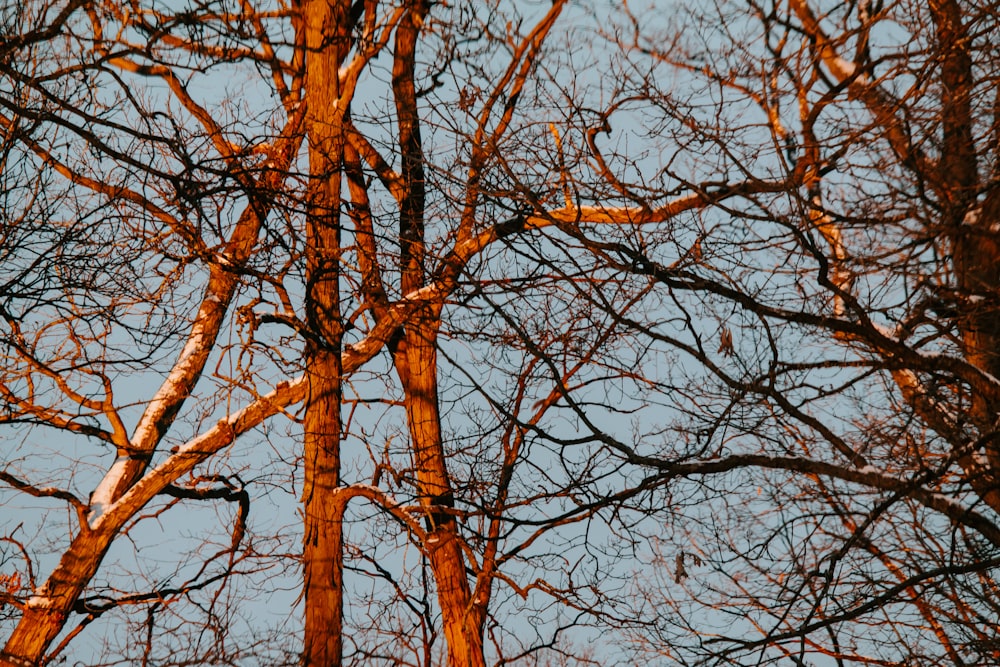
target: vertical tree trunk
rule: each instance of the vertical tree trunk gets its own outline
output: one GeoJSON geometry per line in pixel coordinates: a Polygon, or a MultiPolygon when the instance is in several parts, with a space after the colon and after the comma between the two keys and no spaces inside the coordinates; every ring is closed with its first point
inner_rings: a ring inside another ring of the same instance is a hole
{"type": "Polygon", "coordinates": [[[339,443],[341,388],[340,383],[339,355],[312,345],[305,358],[309,368],[309,385],[305,416],[304,456],[305,478],[303,492],[304,517],[304,643],[303,664],[311,667],[340,665],[342,650],[342,591],[343,569],[342,546],[342,518],[333,501],[339,481],[340,452],[339,443]]]}
{"type": "Polygon", "coordinates": [[[309,168],[310,174],[306,228],[306,315],[311,337],[307,343],[304,360],[308,383],[304,421],[304,599],[305,609],[303,665],[328,667],[341,664],[343,607],[342,517],[333,500],[340,481],[340,450],[342,375],[340,351],[343,331],[340,312],[339,286],[340,237],[339,218],[345,101],[341,99],[338,71],[347,54],[349,2],[342,0],[305,0],[302,18],[306,36],[306,97],[308,108],[309,168]]]}
{"type": "MultiPolygon", "coordinates": [[[[405,394],[405,406],[421,502],[427,513],[429,535],[425,547],[435,580],[451,667],[484,667],[481,610],[474,609],[455,517],[450,511],[455,505],[447,467],[441,432],[437,385],[437,338],[440,307],[428,307],[411,317],[395,351],[394,360],[405,394]]],[[[400,267],[402,293],[407,294],[419,289],[425,283],[424,266],[425,258],[424,225],[425,188],[420,126],[414,80],[415,52],[421,26],[428,10],[427,0],[412,0],[396,31],[392,82],[397,114],[404,195],[400,202],[400,267]]]]}
{"type": "Polygon", "coordinates": [[[431,315],[416,316],[407,326],[405,336],[397,349],[395,362],[405,393],[405,404],[411,443],[418,480],[421,505],[426,509],[429,532],[425,548],[435,579],[444,632],[448,646],[449,664],[453,667],[485,667],[482,637],[482,609],[473,603],[455,516],[450,511],[454,506],[454,494],[450,482],[442,439],[436,379],[437,353],[435,342],[437,331],[436,323],[431,315]]]}
{"type": "MultiPolygon", "coordinates": [[[[997,296],[1000,285],[1000,244],[994,229],[1000,214],[997,192],[993,190],[981,203],[976,200],[981,189],[972,104],[975,80],[968,28],[964,23],[964,11],[956,0],[933,0],[929,5],[934,22],[940,69],[941,99],[941,154],[938,177],[942,194],[942,207],[946,228],[952,230],[953,265],[960,299],[958,325],[968,362],[994,377],[1000,377],[1000,309],[997,296]]],[[[994,437],[984,440],[984,457],[974,453],[960,458],[973,488],[995,510],[1000,512],[1000,443],[994,437]]],[[[998,396],[974,391],[968,413],[979,434],[986,435],[996,430],[998,396]]]]}

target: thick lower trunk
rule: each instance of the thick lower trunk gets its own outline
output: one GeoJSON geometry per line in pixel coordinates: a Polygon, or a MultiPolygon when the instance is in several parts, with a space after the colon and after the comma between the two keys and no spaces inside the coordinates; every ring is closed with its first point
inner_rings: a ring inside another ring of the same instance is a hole
{"type": "Polygon", "coordinates": [[[421,503],[425,508],[429,530],[425,548],[435,580],[439,605],[441,609],[444,634],[448,645],[449,664],[453,667],[485,667],[482,633],[483,608],[473,602],[457,522],[453,512],[454,500],[442,441],[436,381],[436,325],[417,315],[407,328],[405,338],[397,350],[395,360],[405,393],[405,403],[421,503]]]}
{"type": "MultiPolygon", "coordinates": [[[[971,364],[994,378],[1000,377],[1000,297],[1000,242],[994,229],[995,222],[1000,219],[1000,194],[994,192],[972,215],[967,213],[954,242],[954,267],[959,290],[958,325],[962,338],[965,358],[971,364]]],[[[970,484],[985,502],[996,511],[1000,513],[1000,438],[990,436],[996,432],[1000,401],[997,390],[983,391],[973,386],[969,399],[971,403],[968,414],[976,432],[983,438],[982,455],[975,453],[960,460],[970,484]]]]}
{"type": "Polygon", "coordinates": [[[326,667],[340,664],[342,652],[343,601],[342,596],[343,570],[342,517],[334,502],[336,490],[340,483],[340,389],[339,355],[326,351],[310,354],[310,393],[307,399],[304,442],[305,474],[303,497],[305,523],[304,528],[304,593],[305,615],[303,665],[326,667]]]}
{"type": "Polygon", "coordinates": [[[454,667],[485,667],[485,662],[480,615],[470,602],[471,596],[460,542],[453,521],[451,526],[443,526],[433,533],[433,539],[438,540],[435,544],[427,545],[428,555],[435,578],[442,615],[443,629],[448,646],[449,666],[454,667]]]}
{"type": "Polygon", "coordinates": [[[0,665],[24,666],[40,664],[46,652],[63,628],[75,604],[97,571],[117,531],[103,530],[83,532],[77,535],[46,582],[34,591],[20,620],[8,639],[0,658],[0,665]]]}
{"type": "Polygon", "coordinates": [[[10,637],[0,658],[0,665],[19,667],[33,666],[39,664],[46,649],[62,629],[66,612],[56,608],[29,608],[24,613],[19,623],[10,637]]]}
{"type": "Polygon", "coordinates": [[[340,230],[341,180],[343,157],[343,121],[349,101],[341,89],[339,72],[350,47],[349,0],[304,0],[302,12],[306,46],[306,97],[308,105],[309,182],[307,214],[305,223],[306,291],[305,312],[310,335],[304,359],[309,386],[304,409],[304,482],[303,489],[304,539],[303,555],[305,612],[303,664],[310,667],[329,667],[342,664],[343,575],[342,519],[334,501],[340,481],[340,458],[342,375],[341,356],[343,326],[340,311],[340,230]]]}
{"type": "Polygon", "coordinates": [[[435,578],[442,615],[443,629],[448,646],[449,666],[454,667],[485,667],[485,661],[481,625],[478,620],[478,614],[470,603],[470,591],[460,544],[453,526],[439,528],[433,535],[437,542],[427,546],[429,559],[435,578]]]}

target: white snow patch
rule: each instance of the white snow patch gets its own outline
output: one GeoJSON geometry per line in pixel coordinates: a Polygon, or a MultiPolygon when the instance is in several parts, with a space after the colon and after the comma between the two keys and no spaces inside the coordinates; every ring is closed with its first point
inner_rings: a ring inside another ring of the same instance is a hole
{"type": "Polygon", "coordinates": [[[855,64],[841,58],[837,57],[832,59],[831,69],[835,70],[834,73],[844,79],[852,77],[855,73],[857,68],[855,64]]]}
{"type": "Polygon", "coordinates": [[[199,323],[193,329],[172,370],[150,402],[132,438],[132,445],[138,450],[148,449],[148,442],[155,423],[163,413],[163,407],[169,397],[175,393],[185,377],[191,373],[191,367],[193,360],[202,350],[205,334],[203,325],[199,323]]]}
{"type": "Polygon", "coordinates": [[[351,498],[361,495],[366,496],[375,502],[380,503],[389,508],[400,508],[401,505],[393,495],[374,485],[362,483],[356,483],[338,489],[337,493],[349,493],[351,498]]]}
{"type": "MultiPolygon", "coordinates": [[[[932,351],[920,350],[914,350],[922,357],[931,360],[940,360],[950,364],[958,365],[964,363],[963,361],[947,354],[932,351]]],[[[1000,379],[990,373],[980,369],[976,369],[978,374],[984,379],[995,385],[1000,386],[1000,379]]],[[[970,302],[977,297],[969,297],[970,302]]],[[[978,297],[980,300],[984,297],[978,297]]]]}
{"type": "Polygon", "coordinates": [[[952,507],[955,514],[965,514],[969,512],[969,508],[958,502],[953,498],[943,494],[935,492],[930,492],[926,495],[944,506],[952,507]]]}
{"type": "MultiPolygon", "coordinates": [[[[901,370],[893,374],[904,379],[910,390],[919,395],[931,405],[945,419],[953,426],[959,422],[959,415],[948,405],[930,396],[925,389],[924,385],[913,371],[909,370],[901,370]]],[[[937,354],[918,351],[922,356],[931,358],[945,356],[937,354]]]]}
{"type": "Polygon", "coordinates": [[[50,596],[34,595],[28,599],[26,606],[30,608],[49,608],[54,606],[54,599],[50,596]]]}
{"type": "Polygon", "coordinates": [[[377,486],[369,484],[357,483],[353,484],[346,488],[370,492],[378,496],[392,500],[391,495],[387,493],[377,486]]]}
{"type": "Polygon", "coordinates": [[[125,474],[127,465],[130,459],[126,456],[119,456],[112,465],[92,495],[90,501],[90,511],[88,515],[88,524],[95,529],[99,521],[113,502],[113,493],[120,485],[125,474]]]}
{"type": "Polygon", "coordinates": [[[893,329],[874,321],[871,321],[871,326],[881,335],[892,340],[896,340],[896,331],[893,329]]]}

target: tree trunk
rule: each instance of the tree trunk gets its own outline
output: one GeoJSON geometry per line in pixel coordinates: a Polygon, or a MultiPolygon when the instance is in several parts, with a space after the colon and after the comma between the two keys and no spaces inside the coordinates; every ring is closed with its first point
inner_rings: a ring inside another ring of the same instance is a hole
{"type": "Polygon", "coordinates": [[[307,355],[310,383],[306,406],[304,447],[305,459],[305,475],[303,498],[305,520],[304,531],[304,600],[305,604],[303,665],[315,666],[339,665],[341,660],[343,607],[342,594],[343,570],[342,543],[342,515],[333,502],[338,485],[340,461],[339,442],[341,392],[339,355],[323,349],[312,349],[307,355]]]}
{"type": "MultiPolygon", "coordinates": [[[[437,338],[440,306],[429,306],[410,317],[395,350],[394,360],[405,394],[405,407],[421,503],[426,511],[429,532],[425,548],[435,580],[447,647],[451,667],[484,667],[481,610],[473,608],[469,583],[455,517],[451,511],[455,504],[442,441],[437,385],[437,338]]],[[[392,84],[397,114],[403,195],[400,201],[400,271],[402,293],[409,294],[425,285],[424,263],[425,259],[424,224],[425,186],[420,124],[414,80],[415,52],[420,30],[429,7],[426,0],[412,0],[397,29],[395,41],[392,84]]]]}
{"type": "MultiPolygon", "coordinates": [[[[946,227],[952,230],[953,265],[959,294],[957,325],[961,334],[966,358],[971,364],[993,377],[1000,377],[1000,305],[996,296],[1000,287],[1000,243],[994,230],[1000,215],[1000,204],[995,190],[979,203],[976,198],[981,188],[974,128],[975,124],[972,103],[975,81],[969,35],[960,4],[954,0],[933,0],[929,5],[934,22],[940,69],[941,99],[941,155],[938,172],[946,227]]],[[[972,487],[994,510],[1000,512],[1000,444],[995,436],[998,401],[996,393],[972,391],[969,415],[978,434],[986,437],[983,442],[985,457],[975,452],[960,459],[972,487]]]]}
{"type": "Polygon", "coordinates": [[[442,438],[436,380],[437,352],[435,342],[437,327],[431,316],[417,315],[407,326],[405,336],[396,351],[395,362],[405,393],[405,405],[421,503],[425,509],[428,523],[428,535],[425,548],[435,579],[444,632],[448,645],[449,664],[453,667],[485,667],[482,637],[482,609],[473,603],[455,516],[451,511],[454,507],[454,494],[450,484],[442,438]]]}
{"type": "Polygon", "coordinates": [[[304,597],[305,611],[303,665],[327,667],[342,664],[343,586],[342,517],[333,500],[340,481],[340,451],[342,372],[340,352],[343,332],[339,293],[341,167],[343,158],[343,120],[347,101],[342,99],[338,71],[349,50],[349,1],[307,0],[303,7],[303,23],[306,35],[306,88],[310,177],[306,226],[306,314],[310,335],[304,360],[309,387],[305,403],[304,430],[304,481],[302,501],[304,508],[304,597]]]}
{"type": "Polygon", "coordinates": [[[10,636],[0,657],[0,665],[11,665],[16,667],[41,664],[45,652],[64,626],[67,618],[83,591],[97,571],[101,562],[117,532],[117,527],[96,531],[85,531],[78,534],[64,554],[55,570],[29,600],[21,618],[10,636]]]}

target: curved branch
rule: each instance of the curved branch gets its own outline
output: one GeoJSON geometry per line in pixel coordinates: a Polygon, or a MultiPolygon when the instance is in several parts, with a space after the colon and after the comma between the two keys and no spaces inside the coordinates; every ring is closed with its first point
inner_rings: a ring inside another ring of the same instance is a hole
{"type": "Polygon", "coordinates": [[[716,460],[688,463],[661,463],[665,477],[672,478],[694,475],[707,475],[723,473],[745,467],[751,467],[802,472],[830,477],[880,490],[895,492],[902,496],[910,498],[933,510],[938,511],[957,523],[973,529],[995,546],[1000,547],[1000,526],[981,514],[942,494],[922,488],[920,479],[904,479],[879,473],[870,466],[860,469],[847,468],[823,461],[798,457],[775,457],[764,455],[737,455],[716,460]]]}
{"type": "Polygon", "coordinates": [[[41,498],[45,497],[56,498],[67,502],[72,505],[79,515],[83,516],[87,510],[87,504],[74,494],[66,490],[53,487],[39,487],[24,481],[5,471],[0,471],[0,481],[4,482],[16,489],[32,496],[41,498]]]}
{"type": "MultiPolygon", "coordinates": [[[[826,34],[806,0],[790,0],[791,5],[802,24],[805,32],[814,42],[818,57],[840,85],[846,86],[849,95],[863,103],[872,115],[900,161],[918,175],[927,178],[936,171],[935,166],[913,143],[905,125],[896,114],[900,106],[892,96],[872,82],[857,65],[842,58],[833,42],[826,34]]],[[[938,179],[929,178],[930,183],[940,190],[938,179]]]]}

